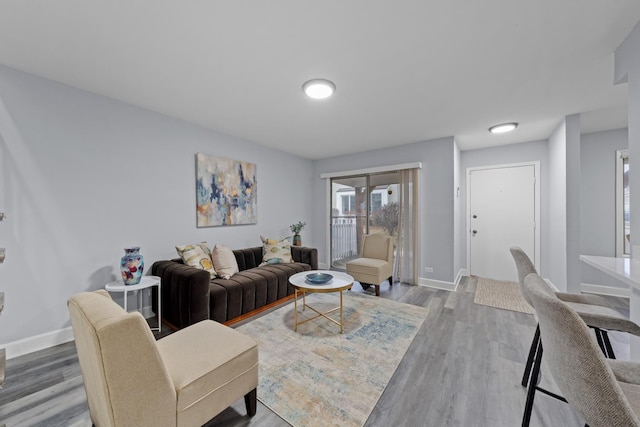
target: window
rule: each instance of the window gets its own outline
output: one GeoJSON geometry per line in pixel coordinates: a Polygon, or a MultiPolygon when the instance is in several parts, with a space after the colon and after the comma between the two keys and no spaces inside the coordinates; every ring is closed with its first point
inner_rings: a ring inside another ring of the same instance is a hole
{"type": "Polygon", "coordinates": [[[346,215],[355,214],[355,195],[351,194],[353,195],[343,195],[341,196],[342,210],[342,215],[346,215]]]}
{"type": "Polygon", "coordinates": [[[618,150],[616,153],[616,256],[630,256],[630,203],[629,180],[629,159],[628,150],[618,150]]]}
{"type": "Polygon", "coordinates": [[[378,192],[373,192],[371,195],[371,212],[374,212],[382,208],[382,194],[378,192]]]}

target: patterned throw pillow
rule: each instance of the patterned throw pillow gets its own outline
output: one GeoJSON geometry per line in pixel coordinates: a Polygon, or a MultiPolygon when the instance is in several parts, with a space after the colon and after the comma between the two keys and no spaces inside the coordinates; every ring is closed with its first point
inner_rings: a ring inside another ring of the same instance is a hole
{"type": "Polygon", "coordinates": [[[194,245],[176,246],[177,252],[185,264],[196,268],[205,270],[209,272],[212,279],[217,275],[213,265],[210,251],[205,241],[194,245]]]}
{"type": "Polygon", "coordinates": [[[224,279],[228,279],[236,273],[240,271],[236,259],[231,249],[225,246],[218,246],[217,244],[212,252],[212,259],[214,267],[219,277],[224,279]]]}
{"type": "Polygon", "coordinates": [[[291,254],[291,245],[288,239],[284,239],[280,241],[273,239],[271,239],[260,236],[263,243],[263,261],[260,265],[264,265],[286,263],[291,263],[293,262],[291,254]]]}

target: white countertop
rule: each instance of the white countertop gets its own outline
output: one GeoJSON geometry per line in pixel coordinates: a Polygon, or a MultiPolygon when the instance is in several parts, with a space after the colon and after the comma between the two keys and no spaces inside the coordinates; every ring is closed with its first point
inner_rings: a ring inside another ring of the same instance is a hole
{"type": "Polygon", "coordinates": [[[631,259],[626,257],[609,257],[597,256],[581,255],[580,259],[587,264],[637,289],[640,289],[640,261],[631,259]]]}

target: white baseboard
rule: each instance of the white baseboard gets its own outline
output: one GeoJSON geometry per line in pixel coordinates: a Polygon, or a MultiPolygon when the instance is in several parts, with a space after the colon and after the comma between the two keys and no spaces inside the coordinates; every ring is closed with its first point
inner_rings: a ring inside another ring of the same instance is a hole
{"type": "Polygon", "coordinates": [[[454,282],[441,281],[439,280],[424,278],[419,278],[418,285],[441,289],[454,292],[463,277],[468,275],[465,269],[460,269],[458,273],[454,282]]]}
{"type": "Polygon", "coordinates": [[[600,285],[581,283],[581,292],[595,294],[627,298],[631,298],[631,288],[623,288],[610,286],[600,285]]]}
{"type": "Polygon", "coordinates": [[[30,353],[51,347],[71,341],[74,339],[73,332],[71,327],[66,328],[53,331],[1,345],[6,349],[6,355],[7,359],[11,359],[17,357],[30,353]]]}
{"type": "MultiPolygon", "coordinates": [[[[6,348],[6,359],[10,359],[41,350],[68,342],[74,340],[73,332],[71,327],[62,329],[27,338],[5,344],[0,344],[0,348],[6,348]]],[[[156,315],[152,310],[151,305],[142,308],[141,312],[146,319],[156,315]]]]}

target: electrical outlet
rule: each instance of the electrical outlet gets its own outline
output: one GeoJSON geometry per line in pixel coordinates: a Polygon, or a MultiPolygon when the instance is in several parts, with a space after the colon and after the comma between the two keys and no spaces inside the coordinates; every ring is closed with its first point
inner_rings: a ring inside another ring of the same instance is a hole
{"type": "Polygon", "coordinates": [[[425,273],[431,273],[433,272],[433,268],[429,267],[425,267],[425,273]]]}

